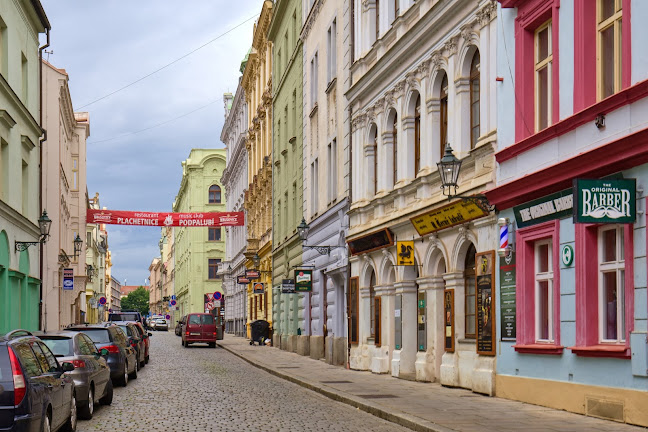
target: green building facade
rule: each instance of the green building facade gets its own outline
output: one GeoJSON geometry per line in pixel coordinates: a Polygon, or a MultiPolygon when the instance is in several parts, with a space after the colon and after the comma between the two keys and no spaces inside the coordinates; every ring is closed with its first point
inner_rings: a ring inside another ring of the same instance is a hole
{"type": "Polygon", "coordinates": [[[283,279],[293,279],[294,268],[301,265],[302,247],[296,229],[302,218],[303,208],[303,170],[302,166],[303,146],[302,112],[303,108],[303,66],[302,43],[299,38],[302,22],[302,0],[278,0],[275,4],[275,9],[267,40],[273,41],[273,221],[273,344],[284,349],[295,351],[296,336],[300,332],[299,323],[304,317],[304,294],[281,294],[281,284],[283,279]]]}
{"type": "MultiPolygon", "coordinates": [[[[222,286],[222,277],[217,274],[219,263],[225,259],[225,235],[222,228],[196,227],[181,227],[174,228],[175,266],[175,290],[178,309],[176,316],[181,316],[188,313],[205,312],[205,295],[217,292],[224,294],[222,286]]],[[[173,211],[182,213],[197,212],[225,212],[225,192],[220,180],[226,164],[226,149],[192,149],[188,158],[182,162],[183,174],[179,191],[173,204],[173,211]]]]}

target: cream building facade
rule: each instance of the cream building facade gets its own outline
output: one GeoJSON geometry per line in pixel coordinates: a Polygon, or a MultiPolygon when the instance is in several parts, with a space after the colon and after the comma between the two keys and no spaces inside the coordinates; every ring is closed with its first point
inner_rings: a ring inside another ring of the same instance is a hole
{"type": "MultiPolygon", "coordinates": [[[[261,13],[254,27],[252,47],[243,71],[241,82],[247,107],[247,137],[245,145],[248,157],[248,185],[245,192],[245,205],[247,229],[246,267],[250,269],[255,268],[262,272],[260,282],[265,283],[265,293],[254,295],[251,284],[247,288],[247,324],[258,319],[263,319],[273,324],[272,279],[272,208],[272,185],[273,89],[272,78],[273,64],[272,43],[268,39],[268,32],[274,11],[274,2],[266,0],[262,5],[261,13]],[[258,264],[252,259],[258,256],[258,264]]],[[[245,330],[249,337],[249,327],[245,330]]]]}
{"type": "MultiPolygon", "coordinates": [[[[107,278],[108,233],[104,224],[86,224],[86,238],[85,242],[86,252],[85,258],[86,272],[86,307],[85,322],[92,323],[100,323],[106,320],[109,301],[109,296],[107,278]]],[[[88,208],[100,210],[99,192],[92,198],[87,198],[88,208]]]]}
{"type": "Polygon", "coordinates": [[[44,126],[48,133],[47,145],[43,147],[43,160],[42,171],[43,181],[42,192],[43,206],[48,209],[49,216],[52,221],[49,241],[44,244],[43,273],[43,330],[58,330],[72,323],[80,323],[86,312],[86,302],[85,298],[87,273],[85,264],[86,248],[86,141],[90,133],[88,112],[74,113],[68,84],[69,78],[65,70],[59,69],[44,60],[42,72],[43,110],[44,126]],[[73,286],[68,289],[63,284],[64,269],[71,269],[73,274],[73,286]]]}
{"type": "Polygon", "coordinates": [[[176,322],[180,319],[177,312],[177,305],[171,306],[170,302],[175,294],[175,252],[174,233],[175,227],[171,226],[166,226],[161,229],[161,238],[160,242],[161,254],[161,270],[162,292],[164,315],[169,314],[172,318],[170,323],[170,327],[175,327],[176,322]],[[164,301],[165,297],[168,300],[164,301]]]}
{"type": "Polygon", "coordinates": [[[151,264],[149,266],[149,309],[151,314],[162,314],[163,311],[162,306],[162,290],[161,267],[161,257],[152,258],[151,264]]]}
{"type": "Polygon", "coordinates": [[[351,368],[470,389],[493,396],[495,387],[495,356],[476,354],[477,312],[475,293],[475,254],[498,248],[498,231],[494,214],[485,212],[483,217],[421,235],[411,221],[430,215],[446,205],[436,164],[441,159],[446,142],[452,145],[456,157],[463,161],[457,193],[471,195],[486,189],[494,180],[494,150],[496,146],[496,76],[495,71],[496,7],[491,1],[422,2],[407,0],[384,2],[354,0],[354,41],[350,88],[347,94],[352,114],[352,160],[350,224],[348,242],[353,255],[351,263],[350,312],[351,368]],[[397,266],[395,241],[414,240],[410,250],[414,266],[397,266]],[[448,329],[445,321],[444,296],[450,291],[455,297],[448,329]],[[445,345],[447,330],[451,336],[452,348],[445,345]]]}

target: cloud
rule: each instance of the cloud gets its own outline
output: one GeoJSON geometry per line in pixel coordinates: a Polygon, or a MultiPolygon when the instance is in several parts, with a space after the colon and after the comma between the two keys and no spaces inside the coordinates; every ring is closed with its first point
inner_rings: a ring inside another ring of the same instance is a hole
{"type": "MultiPolygon", "coordinates": [[[[181,57],[260,12],[262,0],[238,0],[235,7],[227,0],[194,0],[187,2],[172,0],[107,0],[87,2],[72,0],[41,0],[52,27],[49,61],[57,67],[66,69],[70,78],[69,85],[75,110],[89,111],[91,133],[87,147],[87,174],[89,195],[100,192],[100,205],[118,210],[170,211],[181,181],[181,161],[187,158],[192,148],[223,148],[220,137],[224,117],[222,95],[226,91],[234,92],[238,83],[240,62],[250,48],[254,20],[139,83],[85,108],[79,107],[127,85],[181,57]],[[131,133],[170,120],[212,102],[216,102],[190,115],[144,132],[131,133]]],[[[148,267],[152,259],[159,255],[158,242],[161,232],[156,228],[108,226],[109,242],[113,257],[113,274],[120,280],[140,281],[149,276],[148,267]]]]}

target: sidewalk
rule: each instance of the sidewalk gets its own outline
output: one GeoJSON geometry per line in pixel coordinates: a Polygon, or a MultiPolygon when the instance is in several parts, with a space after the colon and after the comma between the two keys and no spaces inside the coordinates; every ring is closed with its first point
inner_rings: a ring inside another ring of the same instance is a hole
{"type": "Polygon", "coordinates": [[[479,395],[468,390],[445,388],[436,383],[424,383],[408,381],[363,371],[354,371],[268,346],[250,346],[247,339],[226,334],[224,339],[218,342],[219,346],[252,364],[272,374],[387,420],[417,431],[447,432],[452,431],[479,432],[486,431],[523,431],[527,432],[544,431],[647,431],[642,428],[509,400],[479,395]]]}

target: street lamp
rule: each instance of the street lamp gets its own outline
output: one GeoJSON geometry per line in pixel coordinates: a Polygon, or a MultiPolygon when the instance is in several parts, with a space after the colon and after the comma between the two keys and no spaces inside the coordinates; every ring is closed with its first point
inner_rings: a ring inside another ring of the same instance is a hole
{"type": "Polygon", "coordinates": [[[74,241],[74,256],[76,259],[79,255],[81,251],[82,245],[82,240],[77,232],[77,235],[74,241]]]}
{"type": "MultiPolygon", "coordinates": [[[[343,246],[331,245],[310,245],[302,244],[302,247],[307,248],[315,249],[322,255],[328,255],[332,249],[339,248],[343,246]]],[[[306,241],[310,228],[308,224],[306,223],[303,217],[302,220],[297,227],[299,237],[302,242],[306,241]]]]}
{"type": "Polygon", "coordinates": [[[260,265],[260,258],[258,254],[258,253],[255,252],[254,256],[252,258],[253,263],[256,269],[258,269],[260,265]]]}
{"type": "Polygon", "coordinates": [[[448,196],[448,199],[457,198],[474,203],[484,210],[489,212],[495,210],[495,206],[490,204],[486,196],[481,194],[470,196],[455,195],[458,185],[458,179],[462,161],[458,159],[454,156],[453,151],[449,143],[445,146],[445,152],[443,157],[437,164],[438,169],[441,181],[441,187],[444,195],[448,196]],[[446,194],[446,188],[448,189],[446,194]]]}
{"type": "Polygon", "coordinates": [[[46,211],[44,209],[42,214],[38,220],[40,235],[39,240],[35,242],[29,242],[15,241],[15,251],[19,252],[27,250],[29,246],[45,243],[48,239],[52,221],[48,216],[46,211]]]}

